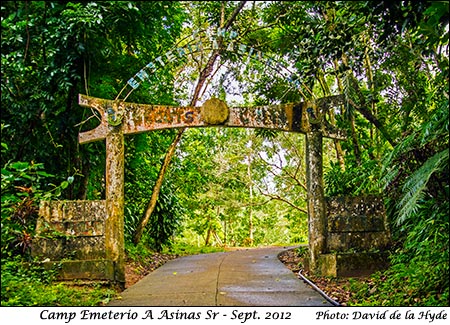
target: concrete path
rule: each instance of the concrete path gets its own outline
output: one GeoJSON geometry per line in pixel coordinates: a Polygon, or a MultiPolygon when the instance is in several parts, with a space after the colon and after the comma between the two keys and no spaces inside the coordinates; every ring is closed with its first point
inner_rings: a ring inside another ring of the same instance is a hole
{"type": "Polygon", "coordinates": [[[332,306],[329,302],[317,292],[294,275],[277,257],[279,253],[289,248],[287,247],[271,247],[267,248],[245,249],[228,252],[196,255],[183,257],[170,261],[121,293],[121,299],[111,301],[107,306],[332,306]]]}

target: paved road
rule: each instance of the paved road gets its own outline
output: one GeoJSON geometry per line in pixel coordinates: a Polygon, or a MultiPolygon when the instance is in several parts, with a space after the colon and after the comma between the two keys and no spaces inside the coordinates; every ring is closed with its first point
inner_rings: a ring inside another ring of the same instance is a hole
{"type": "Polygon", "coordinates": [[[108,306],[330,306],[332,305],[317,292],[298,278],[278,260],[278,254],[289,247],[270,247],[268,248],[245,249],[228,252],[196,255],[183,257],[170,261],[121,293],[121,298],[110,302],[108,306]]]}

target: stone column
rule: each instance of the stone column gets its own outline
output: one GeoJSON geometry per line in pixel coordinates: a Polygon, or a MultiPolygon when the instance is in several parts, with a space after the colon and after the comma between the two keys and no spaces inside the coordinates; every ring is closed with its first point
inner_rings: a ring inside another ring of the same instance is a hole
{"type": "Polygon", "coordinates": [[[310,266],[313,273],[320,273],[318,261],[319,256],[325,252],[326,246],[326,207],[324,194],[323,175],[322,140],[322,133],[317,130],[306,133],[306,176],[307,190],[308,212],[309,238],[310,262],[310,266]]]}
{"type": "Polygon", "coordinates": [[[124,240],[124,136],[122,132],[122,126],[120,125],[115,127],[109,126],[109,131],[106,137],[106,212],[105,235],[106,259],[112,261],[114,266],[114,281],[118,283],[124,287],[125,283],[124,240]]]}

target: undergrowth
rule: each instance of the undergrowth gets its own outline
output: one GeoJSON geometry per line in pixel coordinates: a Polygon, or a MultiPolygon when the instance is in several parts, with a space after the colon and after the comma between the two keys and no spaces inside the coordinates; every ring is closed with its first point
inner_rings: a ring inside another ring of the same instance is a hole
{"type": "Polygon", "coordinates": [[[97,306],[104,305],[108,302],[115,296],[116,292],[114,288],[106,287],[100,284],[88,284],[76,285],[76,283],[69,284],[55,281],[57,269],[47,270],[38,264],[30,263],[24,263],[21,259],[15,259],[2,261],[1,274],[1,306],[97,306]]]}

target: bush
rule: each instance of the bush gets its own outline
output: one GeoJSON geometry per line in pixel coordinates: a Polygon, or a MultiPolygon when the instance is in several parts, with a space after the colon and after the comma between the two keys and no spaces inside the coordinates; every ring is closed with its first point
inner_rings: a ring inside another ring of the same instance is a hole
{"type": "Polygon", "coordinates": [[[58,271],[56,268],[48,270],[42,266],[36,263],[25,263],[18,257],[6,261],[2,261],[1,274],[1,306],[96,306],[103,305],[110,301],[115,295],[116,291],[111,288],[104,288],[98,284],[78,286],[55,282],[56,276],[58,271]]]}
{"type": "Polygon", "coordinates": [[[324,177],[325,191],[325,195],[330,196],[351,195],[355,196],[367,194],[378,194],[380,190],[377,183],[376,177],[379,167],[376,161],[368,160],[359,165],[354,162],[350,161],[347,164],[344,172],[337,163],[332,163],[325,171],[324,177]]]}
{"type": "Polygon", "coordinates": [[[449,306],[449,252],[448,248],[449,236],[449,225],[448,204],[437,206],[433,200],[429,200],[421,205],[414,217],[402,225],[402,231],[407,234],[402,237],[401,245],[391,254],[391,266],[388,270],[374,274],[369,281],[361,282],[354,281],[350,290],[355,293],[349,305],[408,306],[449,306]]]}
{"type": "Polygon", "coordinates": [[[48,182],[55,176],[45,172],[43,164],[31,162],[9,162],[1,169],[1,216],[2,220],[1,233],[1,250],[2,258],[12,257],[16,255],[28,256],[30,251],[32,239],[34,236],[35,227],[38,214],[39,201],[59,197],[64,189],[68,187],[73,180],[72,175],[58,186],[48,182]]]}

